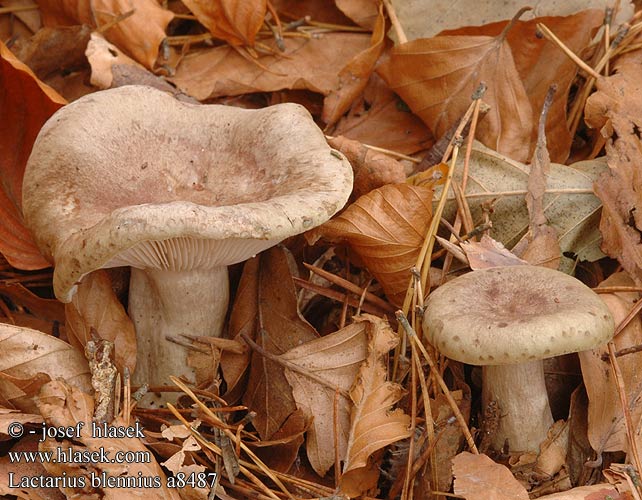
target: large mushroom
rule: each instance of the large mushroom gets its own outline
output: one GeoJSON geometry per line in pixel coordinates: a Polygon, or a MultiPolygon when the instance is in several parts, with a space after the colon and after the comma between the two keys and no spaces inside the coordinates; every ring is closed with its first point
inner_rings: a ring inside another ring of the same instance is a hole
{"type": "Polygon", "coordinates": [[[490,444],[496,450],[500,450],[507,443],[511,452],[537,451],[553,421],[546,391],[542,359],[594,348],[610,340],[614,332],[614,322],[606,305],[593,291],[578,280],[561,272],[541,267],[523,265],[485,269],[471,272],[447,282],[429,295],[422,326],[429,342],[447,357],[469,364],[483,366],[482,404],[485,409],[492,401],[498,405],[499,424],[490,444]]]}
{"type": "Polygon", "coordinates": [[[55,264],[54,289],[59,300],[69,303],[82,277],[97,269],[124,266],[132,267],[128,307],[137,331],[139,354],[134,382],[166,383],[168,375],[190,375],[185,349],[166,339],[182,333],[220,337],[228,304],[227,266],[244,260],[290,237],[323,223],[343,207],[351,192],[353,171],[345,158],[328,146],[323,135],[303,106],[286,103],[254,111],[218,105],[185,104],[158,90],[141,86],[128,86],[87,95],[57,111],[43,127],[35,143],[24,175],[23,204],[25,219],[45,257],[55,264]]]}

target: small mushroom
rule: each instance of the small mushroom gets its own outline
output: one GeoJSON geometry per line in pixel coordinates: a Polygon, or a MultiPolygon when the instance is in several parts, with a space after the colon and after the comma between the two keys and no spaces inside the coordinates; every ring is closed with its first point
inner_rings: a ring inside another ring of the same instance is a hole
{"type": "Polygon", "coordinates": [[[169,375],[193,375],[186,362],[186,349],[166,339],[181,334],[220,336],[228,305],[227,266],[247,259],[281,241],[323,223],[344,206],[352,189],[352,169],[343,155],[331,149],[308,112],[298,104],[282,104],[254,111],[219,105],[185,104],[158,90],[141,86],[127,86],[88,95],[60,109],[43,127],[35,143],[24,175],[23,204],[25,219],[45,257],[55,264],[54,289],[59,300],[69,303],[82,277],[99,268],[132,267],[128,309],[137,330],[139,353],[134,383],[167,384],[169,375]]]}
{"type": "Polygon", "coordinates": [[[492,401],[498,405],[499,423],[490,445],[496,450],[502,449],[506,441],[511,452],[539,451],[540,443],[546,439],[548,429],[553,421],[546,391],[542,359],[594,348],[609,341],[614,334],[614,322],[606,305],[592,290],[575,278],[548,268],[524,265],[492,268],[469,272],[441,286],[429,296],[423,321],[423,329],[428,341],[447,357],[469,364],[483,366],[482,404],[485,409],[492,401]]]}

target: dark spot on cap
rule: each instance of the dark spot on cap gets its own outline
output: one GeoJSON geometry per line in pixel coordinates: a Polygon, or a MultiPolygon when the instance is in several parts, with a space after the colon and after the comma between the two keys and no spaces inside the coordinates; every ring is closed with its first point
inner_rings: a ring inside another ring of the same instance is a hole
{"type": "Polygon", "coordinates": [[[508,323],[504,322],[499,322],[497,326],[500,328],[504,328],[504,327],[508,326],[508,323]]]}
{"type": "Polygon", "coordinates": [[[457,335],[454,335],[452,338],[452,339],[454,342],[458,342],[460,339],[461,338],[457,335]]]}

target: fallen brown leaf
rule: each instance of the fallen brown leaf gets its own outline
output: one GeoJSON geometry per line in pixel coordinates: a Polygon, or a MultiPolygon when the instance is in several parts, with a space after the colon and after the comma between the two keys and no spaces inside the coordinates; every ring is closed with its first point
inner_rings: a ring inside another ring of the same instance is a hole
{"type": "Polygon", "coordinates": [[[607,159],[610,171],[602,175],[595,184],[595,192],[602,202],[603,206],[600,230],[603,236],[602,250],[610,256],[618,260],[624,269],[635,279],[638,284],[642,282],[642,243],[640,237],[642,230],[642,210],[640,210],[640,194],[642,190],[642,178],[639,174],[639,167],[642,162],[642,144],[639,131],[642,126],[642,101],[639,83],[642,78],[642,52],[636,49],[618,58],[613,68],[614,72],[612,76],[598,80],[596,85],[598,90],[588,99],[585,111],[585,118],[588,125],[601,130],[601,134],[607,139],[606,146],[607,159]]]}
{"type": "Polygon", "coordinates": [[[188,53],[177,67],[175,76],[168,79],[183,91],[199,100],[257,92],[268,92],[284,89],[307,89],[324,94],[336,87],[338,80],[338,69],[343,67],[357,54],[369,47],[369,36],[361,34],[331,33],[310,39],[300,38],[288,38],[284,41],[286,49],[282,55],[274,45],[275,55],[264,56],[253,62],[243,57],[233,48],[226,46],[203,50],[199,50],[188,53]]]}
{"type": "Polygon", "coordinates": [[[468,452],[463,452],[456,456],[452,460],[455,479],[454,492],[467,500],[528,500],[529,496],[526,490],[514,477],[508,468],[492,460],[484,454],[475,455],[468,452]]]}
{"type": "Polygon", "coordinates": [[[36,137],[42,125],[57,110],[67,102],[52,89],[38,80],[30,69],[20,61],[0,41],[0,86],[3,90],[0,96],[0,160],[0,251],[11,265],[20,269],[40,269],[50,266],[38,250],[29,231],[25,228],[21,212],[22,196],[22,182],[25,165],[36,137]]]}
{"type": "Polygon", "coordinates": [[[404,184],[390,184],[374,190],[358,199],[341,214],[328,222],[306,233],[307,241],[312,244],[320,238],[335,242],[346,242],[358,255],[382,286],[389,300],[396,305],[400,305],[403,301],[410,278],[410,270],[415,264],[432,217],[432,189],[404,184]]]}
{"type": "Polygon", "coordinates": [[[433,142],[432,134],[421,120],[411,112],[395,93],[391,91],[385,83],[377,74],[373,74],[362,95],[354,102],[347,115],[341,118],[331,133],[335,135],[342,135],[350,139],[359,141],[363,143],[406,154],[412,154],[418,151],[429,148],[433,142]]]}
{"type": "Polygon", "coordinates": [[[267,0],[216,0],[212,1],[196,0],[183,0],[184,4],[191,10],[201,24],[208,28],[212,35],[233,45],[245,45],[254,46],[255,37],[262,25],[267,9],[267,0]]]}
{"type": "Polygon", "coordinates": [[[347,16],[360,26],[369,30],[373,30],[377,22],[379,2],[376,0],[336,0],[337,7],[347,16]]]}
{"type": "Polygon", "coordinates": [[[465,253],[470,265],[471,269],[476,270],[494,267],[513,265],[524,265],[528,263],[518,257],[509,250],[504,247],[501,243],[484,234],[479,242],[470,240],[461,243],[461,248],[465,253]]]}
{"type": "Polygon", "coordinates": [[[146,67],[152,69],[157,59],[160,44],[166,36],[165,31],[169,23],[173,18],[173,13],[160,7],[154,0],[138,0],[133,4],[127,0],[39,0],[39,5],[44,25],[49,27],[85,24],[99,28],[114,21],[119,17],[133,10],[133,14],[115,24],[104,33],[105,37],[146,67]]]}
{"type": "Polygon", "coordinates": [[[378,14],[371,38],[371,46],[358,54],[342,68],[338,75],[337,86],[331,90],[324,100],[322,119],[328,126],[334,125],[349,108],[355,100],[364,90],[374,69],[375,64],[383,52],[385,35],[385,21],[383,13],[383,4],[380,4],[378,14]]]}
{"type": "MultiPolygon", "coordinates": [[[[17,408],[29,413],[38,413],[34,401],[20,385],[35,383],[41,385],[47,381],[44,377],[50,380],[61,378],[87,392],[92,392],[88,364],[83,354],[66,343],[54,337],[35,330],[10,325],[0,324],[0,350],[3,354],[0,359],[0,395],[7,400],[17,408]]],[[[28,392],[33,394],[38,389],[32,385],[28,392]]]]}
{"type": "Polygon", "coordinates": [[[506,39],[506,31],[498,36],[442,36],[426,39],[421,39],[398,45],[390,51],[388,59],[378,66],[377,71],[387,82],[392,90],[398,93],[415,113],[425,122],[437,137],[441,136],[455,123],[459,121],[471,102],[472,95],[482,81],[488,87],[483,100],[492,107],[479,124],[476,136],[486,145],[499,152],[519,161],[528,159],[530,141],[533,128],[533,114],[527,94],[514,62],[511,50],[506,39]]]}
{"type": "Polygon", "coordinates": [[[343,472],[339,484],[340,491],[352,498],[358,496],[375,487],[378,476],[378,470],[372,462],[374,453],[391,444],[410,437],[410,417],[400,409],[390,409],[403,397],[403,387],[388,381],[387,354],[398,344],[398,337],[385,320],[364,316],[357,321],[367,321],[368,345],[368,355],[360,370],[350,394],[354,407],[351,416],[351,426],[343,472]]]}
{"type": "Polygon", "coordinates": [[[329,144],[346,155],[353,169],[354,176],[352,197],[357,198],[387,184],[396,184],[403,183],[406,179],[404,167],[401,163],[385,154],[374,151],[359,142],[340,136],[328,140],[329,144]]]}
{"type": "Polygon", "coordinates": [[[312,420],[312,425],[307,435],[307,455],[311,465],[320,476],[324,476],[327,471],[335,462],[335,438],[338,444],[340,458],[345,455],[348,439],[351,406],[348,394],[366,354],[368,324],[374,325],[379,320],[366,315],[364,322],[351,324],[336,332],[298,346],[281,355],[280,359],[290,364],[284,371],[290,385],[298,408],[302,410],[306,418],[312,420]],[[334,398],[339,397],[338,414],[334,415],[334,398]],[[339,435],[335,437],[334,419],[338,422],[339,435]]]}
{"type": "MultiPolygon", "coordinates": [[[[629,450],[625,424],[616,381],[609,362],[602,359],[602,355],[608,353],[608,347],[604,347],[579,353],[583,377],[589,401],[588,410],[588,438],[591,445],[598,454],[608,451],[629,450]]],[[[642,405],[640,401],[642,394],[642,374],[639,369],[642,358],[642,351],[617,358],[621,372],[633,421],[637,422],[642,415],[642,405]]],[[[635,292],[600,293],[600,298],[606,303],[610,310],[616,325],[622,321],[640,298],[640,294],[635,292]]],[[[642,320],[636,315],[626,328],[613,339],[616,351],[642,344],[642,320]]],[[[635,286],[633,281],[624,271],[612,275],[600,284],[597,288],[612,286],[635,286]]],[[[638,437],[638,446],[642,444],[642,440],[638,437]]]]}
{"type": "MultiPolygon", "coordinates": [[[[290,258],[283,247],[276,246],[262,254],[258,278],[257,309],[254,314],[257,318],[257,330],[255,340],[266,352],[278,355],[318,337],[314,328],[302,318],[297,308],[295,287],[291,278],[293,269],[288,262],[290,258]]],[[[264,357],[259,352],[253,352],[248,380],[243,403],[258,414],[252,422],[262,439],[268,439],[280,429],[291,413],[296,410],[296,404],[282,366],[264,357]]]]}
{"type": "Polygon", "coordinates": [[[36,295],[19,283],[12,284],[0,284],[0,295],[7,297],[20,307],[25,307],[35,316],[45,320],[64,324],[65,320],[65,311],[64,304],[55,299],[45,299],[36,295]]]}
{"type": "Polygon", "coordinates": [[[78,286],[71,303],[65,304],[66,324],[66,330],[70,343],[82,352],[88,341],[92,340],[91,333],[92,327],[97,333],[99,338],[113,342],[115,363],[121,374],[126,366],[132,374],[135,370],[137,349],[134,325],[112,289],[109,274],[103,270],[98,270],[86,276],[78,286]]]}
{"type": "Polygon", "coordinates": [[[288,472],[297,458],[299,449],[304,441],[304,433],[310,428],[310,422],[305,416],[303,411],[298,409],[290,415],[282,427],[274,434],[269,442],[248,443],[256,453],[270,469],[284,473],[288,472]]]}

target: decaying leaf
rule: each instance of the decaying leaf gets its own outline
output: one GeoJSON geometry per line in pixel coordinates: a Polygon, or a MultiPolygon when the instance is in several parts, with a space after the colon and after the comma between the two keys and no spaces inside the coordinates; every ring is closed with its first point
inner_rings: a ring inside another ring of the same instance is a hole
{"type": "MultiPolygon", "coordinates": [[[[284,89],[308,89],[325,95],[337,86],[338,78],[336,68],[344,67],[354,56],[369,47],[369,37],[361,34],[329,33],[311,39],[299,38],[285,38],[286,50],[282,55],[274,45],[275,55],[266,55],[255,61],[244,58],[233,47],[225,46],[204,50],[196,50],[187,54],[177,68],[175,76],[168,79],[183,91],[199,100],[224,96],[239,95],[255,92],[269,92],[284,89]]],[[[275,44],[270,42],[271,47],[275,44]]]]}
{"type": "Polygon", "coordinates": [[[113,82],[114,77],[112,71],[113,65],[120,65],[141,66],[135,61],[125,54],[99,34],[93,32],[86,47],[86,56],[91,66],[91,84],[101,89],[107,89],[111,87],[113,82]]]}
{"type": "Polygon", "coordinates": [[[602,175],[595,184],[595,192],[603,204],[602,218],[600,222],[600,230],[603,236],[602,250],[620,262],[624,268],[638,283],[642,282],[642,244],[640,240],[642,229],[642,210],[640,210],[640,194],[642,190],[642,178],[639,174],[639,167],[642,162],[642,143],[639,132],[642,125],[642,102],[639,82],[642,77],[642,52],[638,50],[627,53],[618,59],[614,68],[616,72],[608,78],[601,78],[597,83],[598,91],[591,96],[587,102],[585,113],[587,123],[592,127],[600,129],[603,136],[607,138],[606,149],[609,172],[602,175]]]}
{"type": "Polygon", "coordinates": [[[484,454],[475,455],[468,452],[462,452],[452,459],[455,479],[454,492],[467,500],[528,500],[529,496],[526,490],[513,476],[509,469],[503,465],[496,463],[484,454]]]}
{"type": "Polygon", "coordinates": [[[21,214],[22,194],[22,182],[25,166],[34,141],[42,125],[59,108],[67,102],[52,89],[38,80],[30,69],[22,63],[0,41],[0,114],[2,118],[0,122],[0,251],[11,265],[20,269],[40,269],[50,266],[38,250],[29,231],[25,228],[21,214]]]}
{"type": "Polygon", "coordinates": [[[304,434],[309,428],[311,423],[305,416],[303,411],[298,409],[290,415],[282,427],[274,434],[269,442],[250,443],[249,445],[253,447],[256,454],[272,469],[280,472],[287,473],[290,469],[297,458],[299,449],[304,441],[304,434]]]}
{"type": "Polygon", "coordinates": [[[376,0],[336,0],[337,7],[347,16],[360,26],[370,30],[373,30],[377,21],[378,13],[378,6],[379,2],[376,0]]]}
{"type": "Polygon", "coordinates": [[[67,333],[71,344],[82,351],[87,343],[91,338],[91,329],[94,328],[99,338],[113,342],[114,348],[115,363],[120,372],[126,367],[133,373],[135,369],[137,352],[136,335],[133,323],[111,287],[111,280],[107,272],[103,270],[98,270],[86,276],[78,286],[77,291],[71,302],[65,305],[67,333]]]}
{"type": "Polygon", "coordinates": [[[379,11],[372,35],[371,46],[358,54],[339,72],[337,86],[330,91],[329,95],[325,97],[322,119],[329,126],[335,124],[338,120],[350,107],[353,102],[362,92],[365,88],[374,69],[375,64],[383,52],[385,32],[385,21],[383,13],[383,4],[379,5],[379,11]]]}
{"type": "Polygon", "coordinates": [[[526,91],[515,66],[511,50],[504,32],[498,36],[444,36],[417,40],[396,46],[390,51],[388,59],[378,66],[377,70],[388,84],[429,127],[437,137],[441,136],[454,124],[458,122],[470,104],[474,92],[483,81],[488,87],[483,99],[491,108],[479,125],[477,135],[481,142],[499,152],[521,162],[528,158],[533,127],[533,113],[526,91]]]}
{"type": "MultiPolygon", "coordinates": [[[[257,328],[255,340],[266,352],[278,355],[318,337],[314,328],[301,317],[296,304],[296,291],[291,277],[293,268],[289,263],[289,257],[285,248],[277,246],[261,254],[258,281],[256,320],[257,328]]],[[[262,439],[270,439],[273,434],[279,430],[296,407],[292,392],[281,365],[264,357],[259,352],[253,352],[248,382],[242,402],[258,414],[252,422],[262,439]]]]}
{"type": "MultiPolygon", "coordinates": [[[[607,346],[578,353],[580,358],[582,373],[589,401],[588,410],[588,437],[592,447],[599,454],[606,451],[628,450],[629,446],[627,439],[623,412],[621,406],[617,385],[609,362],[602,359],[602,355],[608,353],[607,346]]],[[[642,374],[639,369],[642,358],[642,351],[617,358],[620,368],[633,422],[637,422],[642,416],[642,374]]],[[[619,292],[600,294],[601,299],[606,303],[610,310],[616,325],[622,321],[640,298],[640,294],[635,292],[619,292]]],[[[642,344],[642,320],[637,315],[619,335],[613,339],[616,351],[642,344]]],[[[597,287],[620,286],[635,286],[633,281],[624,271],[612,275],[597,287]]],[[[642,444],[638,435],[638,446],[642,444]]]]}
{"type": "MultiPolygon", "coordinates": [[[[76,427],[81,421],[80,436],[74,436],[73,442],[65,440],[62,444],[51,438],[40,444],[40,450],[56,452],[56,448],[71,449],[86,453],[98,453],[102,450],[107,453],[110,459],[114,459],[119,452],[147,453],[143,459],[122,463],[115,461],[100,461],[92,462],[85,467],[80,467],[77,463],[61,461],[44,462],[43,464],[49,473],[54,476],[84,477],[87,484],[91,484],[91,474],[99,477],[103,474],[126,481],[127,478],[139,479],[144,476],[150,481],[158,481],[158,487],[153,486],[154,497],[163,500],[180,500],[177,490],[167,488],[167,480],[163,471],[141,440],[136,437],[123,437],[119,438],[99,437],[92,432],[92,421],[94,406],[92,397],[61,381],[53,381],[42,388],[38,403],[38,407],[48,425],[60,427],[76,427]]],[[[100,488],[101,498],[108,500],[140,498],[141,487],[128,486],[124,481],[122,488],[100,488]]],[[[71,481],[70,486],[60,488],[69,497],[83,492],[83,488],[74,487],[71,481]]],[[[110,425],[119,427],[126,425],[122,419],[116,418],[110,425]]]]}
{"type": "Polygon", "coordinates": [[[401,163],[387,155],[368,148],[359,142],[340,136],[328,140],[329,144],[346,155],[353,169],[354,175],[352,196],[356,198],[366,194],[374,189],[381,187],[387,184],[396,184],[403,183],[406,179],[404,167],[401,163]]]}
{"type": "MultiPolygon", "coordinates": [[[[546,180],[547,188],[544,198],[544,213],[551,226],[557,231],[561,252],[572,252],[578,259],[593,261],[603,256],[599,249],[600,235],[596,225],[600,215],[600,200],[593,194],[593,181],[607,169],[603,159],[595,159],[566,166],[552,163],[546,180]]],[[[493,224],[490,235],[508,248],[512,248],[529,228],[529,217],[524,198],[527,192],[529,168],[476,143],[470,158],[470,170],[466,194],[475,225],[482,222],[482,203],[494,200],[491,220],[493,224]]],[[[454,219],[454,200],[446,206],[444,218],[454,219]]],[[[461,182],[462,163],[458,163],[454,177],[461,182]]],[[[436,190],[435,197],[441,195],[439,186],[436,190]]]]}
{"type": "Polygon", "coordinates": [[[398,305],[403,301],[410,278],[410,269],[414,266],[431,220],[432,210],[432,189],[404,184],[390,184],[374,190],[360,198],[346,209],[342,214],[305,234],[310,244],[322,237],[330,241],[344,241],[355,251],[382,286],[389,300],[394,304],[398,305]]]}
{"type": "Polygon", "coordinates": [[[194,0],[183,0],[184,4],[191,10],[201,24],[208,28],[214,37],[224,40],[233,45],[254,45],[256,35],[263,23],[267,8],[267,0],[216,0],[212,1],[194,0]]]}
{"type": "Polygon", "coordinates": [[[286,377],[291,386],[297,406],[303,413],[307,419],[314,419],[307,435],[307,454],[312,467],[322,477],[335,461],[335,451],[334,406],[335,397],[339,398],[337,421],[339,434],[336,438],[338,444],[340,457],[345,456],[350,426],[350,414],[351,406],[348,394],[366,354],[368,338],[367,333],[368,328],[377,328],[377,323],[382,321],[366,315],[365,321],[351,324],[336,332],[298,346],[281,355],[279,358],[291,365],[284,370],[286,377]]]}
{"type": "Polygon", "coordinates": [[[0,394],[2,398],[9,401],[17,408],[29,413],[38,413],[32,397],[43,383],[60,378],[88,393],[92,391],[88,365],[83,354],[62,340],[35,330],[10,325],[0,324],[0,380],[0,394]],[[24,383],[29,383],[33,380],[35,386],[31,383],[31,388],[28,392],[19,386],[24,383]]]}
{"type": "Polygon", "coordinates": [[[9,425],[14,422],[18,422],[22,424],[32,423],[39,424],[43,422],[41,415],[23,413],[18,410],[5,408],[0,407],[0,433],[6,435],[8,432],[9,425]]]}
{"type": "Polygon", "coordinates": [[[116,23],[104,33],[105,37],[146,67],[152,69],[157,59],[160,44],[166,36],[165,31],[169,23],[173,18],[173,13],[160,7],[154,0],[138,0],[133,4],[127,0],[40,0],[39,5],[43,20],[44,26],[63,26],[79,24],[85,24],[95,27],[100,28],[117,20],[133,10],[132,14],[116,23]]]}
{"type": "Polygon", "coordinates": [[[378,470],[373,461],[373,454],[386,446],[410,437],[410,417],[400,409],[390,409],[403,397],[403,390],[401,386],[388,381],[387,354],[398,344],[398,337],[385,321],[366,317],[360,321],[370,321],[368,332],[368,355],[349,394],[355,406],[350,417],[351,423],[345,463],[339,485],[340,491],[352,498],[360,495],[375,486],[378,478],[378,470]]]}
{"type": "Polygon", "coordinates": [[[460,243],[461,248],[465,253],[471,269],[476,270],[494,267],[513,265],[523,265],[528,263],[515,255],[507,249],[499,242],[484,234],[479,242],[470,240],[460,243]]]}
{"type": "Polygon", "coordinates": [[[387,86],[376,73],[371,76],[370,80],[363,93],[353,104],[346,116],[341,118],[332,132],[335,135],[342,135],[352,140],[406,154],[412,154],[431,146],[433,141],[432,135],[424,123],[416,116],[408,108],[387,86]]]}
{"type": "Polygon", "coordinates": [[[0,284],[0,294],[12,300],[14,304],[27,309],[34,315],[39,318],[53,322],[64,324],[65,318],[64,304],[54,299],[47,299],[37,296],[22,285],[18,283],[12,284],[0,284]]]}

